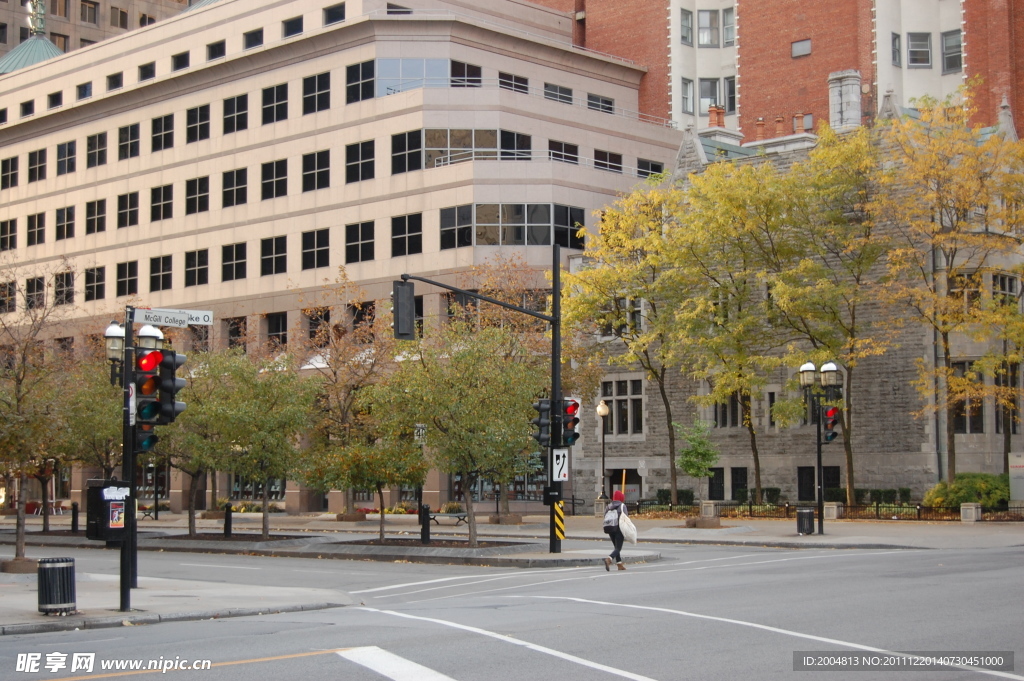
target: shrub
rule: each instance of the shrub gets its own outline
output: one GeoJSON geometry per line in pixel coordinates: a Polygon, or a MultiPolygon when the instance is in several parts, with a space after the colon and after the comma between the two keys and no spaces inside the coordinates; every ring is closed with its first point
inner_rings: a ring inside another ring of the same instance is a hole
{"type": "Polygon", "coordinates": [[[870,502],[873,504],[882,502],[882,489],[870,489],[870,502]]]}
{"type": "Polygon", "coordinates": [[[882,503],[887,504],[894,504],[896,501],[898,493],[896,489],[882,489],[881,492],[882,499],[882,503]]]}
{"type": "Polygon", "coordinates": [[[898,487],[898,492],[900,503],[905,504],[909,504],[911,497],[911,489],[906,487],[898,487]]]}
{"type": "Polygon", "coordinates": [[[866,505],[869,497],[869,490],[864,488],[855,488],[854,492],[856,505],[866,505]]]}
{"type": "Polygon", "coordinates": [[[693,490],[689,489],[677,489],[677,498],[679,505],[691,506],[694,504],[695,494],[693,490]]]}
{"type": "Polygon", "coordinates": [[[778,504],[781,494],[781,489],[776,487],[762,487],[762,501],[765,503],[774,505],[778,504]]]}
{"type": "Polygon", "coordinates": [[[667,506],[670,502],[671,496],[671,489],[658,489],[656,492],[657,501],[659,505],[667,506]]]}
{"type": "Polygon", "coordinates": [[[824,501],[829,502],[833,502],[846,503],[846,490],[843,488],[826,488],[824,491],[824,501]]]}
{"type": "Polygon", "coordinates": [[[739,489],[733,490],[733,494],[734,500],[741,504],[745,504],[748,502],[749,494],[749,490],[745,489],[739,489]]]}
{"type": "Polygon", "coordinates": [[[952,485],[943,480],[925,494],[924,506],[956,507],[963,503],[981,503],[983,507],[992,508],[1006,505],[1009,500],[1009,479],[1007,475],[998,475],[979,473],[959,473],[952,485]]]}
{"type": "Polygon", "coordinates": [[[443,513],[460,513],[464,512],[462,505],[458,502],[451,501],[442,505],[440,512],[443,513]]]}

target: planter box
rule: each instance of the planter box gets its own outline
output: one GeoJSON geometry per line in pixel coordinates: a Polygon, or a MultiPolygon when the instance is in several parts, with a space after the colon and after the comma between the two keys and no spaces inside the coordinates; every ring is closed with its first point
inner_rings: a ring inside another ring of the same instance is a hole
{"type": "Polygon", "coordinates": [[[961,503],[961,522],[968,523],[976,522],[981,520],[981,503],[961,503]]]}
{"type": "Polygon", "coordinates": [[[824,520],[837,520],[843,517],[843,503],[839,502],[824,502],[824,520]]]}
{"type": "Polygon", "coordinates": [[[340,522],[359,522],[367,520],[367,513],[353,512],[355,513],[340,513],[336,515],[336,520],[340,522]]]}
{"type": "Polygon", "coordinates": [[[522,516],[519,514],[512,513],[508,514],[493,514],[489,516],[489,524],[510,525],[517,525],[522,523],[522,516]]]}
{"type": "Polygon", "coordinates": [[[214,520],[221,519],[221,520],[225,518],[225,511],[204,511],[200,513],[200,518],[206,520],[214,520]]]}

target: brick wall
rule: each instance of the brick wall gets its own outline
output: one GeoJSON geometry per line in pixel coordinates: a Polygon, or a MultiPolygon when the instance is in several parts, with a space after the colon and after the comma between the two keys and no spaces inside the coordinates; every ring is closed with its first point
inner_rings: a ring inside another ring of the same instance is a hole
{"type": "MultiPolygon", "coordinates": [[[[976,103],[978,110],[974,123],[985,125],[995,124],[1001,101],[1005,95],[1015,115],[1020,116],[1024,102],[1024,66],[1021,62],[1021,51],[1017,42],[1018,37],[1024,36],[1024,6],[1004,0],[989,0],[989,2],[966,2],[964,9],[965,30],[964,39],[965,73],[971,78],[979,76],[982,80],[981,93],[976,103]]],[[[1015,118],[1018,137],[1024,133],[1023,123],[1015,118]]]]}

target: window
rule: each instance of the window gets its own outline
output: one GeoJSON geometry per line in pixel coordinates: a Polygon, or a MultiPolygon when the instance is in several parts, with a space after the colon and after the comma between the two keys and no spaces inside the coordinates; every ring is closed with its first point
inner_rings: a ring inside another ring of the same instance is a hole
{"type": "Polygon", "coordinates": [[[301,34],[303,31],[303,17],[299,16],[282,22],[282,36],[285,38],[301,34]]]}
{"type": "Polygon", "coordinates": [[[0,108],[0,124],[6,124],[8,120],[8,112],[6,107],[2,107],[4,108],[0,108]]]}
{"type": "Polygon", "coordinates": [[[931,68],[931,33],[908,33],[908,55],[907,64],[908,68],[931,68]]]}
{"type": "Polygon", "coordinates": [[[110,12],[111,19],[110,23],[112,27],[124,29],[128,29],[128,12],[117,7],[112,6],[110,12]]]}
{"type": "Polygon", "coordinates": [[[809,55],[811,54],[811,39],[803,39],[805,40],[796,41],[791,43],[791,57],[796,58],[809,55]]]}
{"type": "Polygon", "coordinates": [[[468,204],[449,208],[442,208],[440,212],[440,248],[443,250],[473,245],[473,204],[468,204]]]}
{"type": "Polygon", "coordinates": [[[51,0],[50,7],[50,12],[53,16],[67,18],[69,17],[70,7],[70,0],[51,0]]]}
{"type": "Polygon", "coordinates": [[[34,100],[29,100],[31,101],[22,102],[20,106],[20,114],[22,118],[28,117],[34,115],[34,100]]]}
{"type": "Polygon", "coordinates": [[[374,60],[346,66],[346,103],[349,104],[373,98],[375,89],[374,66],[374,60]]]}
{"type": "Polygon", "coordinates": [[[644,421],[643,406],[643,379],[624,378],[612,380],[602,381],[601,386],[601,394],[609,409],[609,416],[603,420],[605,435],[627,435],[642,434],[644,421]]]}
{"type": "Polygon", "coordinates": [[[975,371],[973,366],[974,361],[951,362],[953,377],[950,381],[950,389],[965,396],[953,402],[954,433],[969,434],[984,433],[984,404],[982,398],[971,394],[975,385],[980,386],[983,382],[983,377],[975,371]]]}
{"type": "Polygon", "coordinates": [[[140,124],[133,124],[119,128],[118,136],[118,159],[123,160],[134,157],[138,157],[140,152],[140,124]]]}
{"type": "Polygon", "coordinates": [[[707,115],[710,106],[717,106],[719,98],[719,83],[718,79],[699,79],[700,97],[700,115],[707,115]]]}
{"type": "Polygon", "coordinates": [[[202,249],[185,253],[185,287],[204,285],[208,283],[208,249],[202,249]]]}
{"type": "Polygon", "coordinates": [[[63,92],[56,92],[48,95],[48,109],[60,108],[63,104],[63,92]]]}
{"type": "Polygon", "coordinates": [[[573,144],[553,140],[549,140],[549,156],[551,160],[574,164],[578,164],[578,146],[573,144]]]}
{"type": "Polygon", "coordinates": [[[302,270],[314,269],[329,266],[329,229],[325,229],[303,232],[301,236],[302,251],[301,256],[301,266],[302,270]]]}
{"type": "Polygon", "coordinates": [[[499,71],[499,86],[503,89],[525,94],[529,92],[528,79],[524,77],[499,71]]]}
{"type": "Polygon", "coordinates": [[[105,232],[106,224],[106,199],[101,199],[94,201],[86,202],[86,215],[85,232],[87,235],[101,232],[105,232]]]}
{"type": "Polygon", "coordinates": [[[374,165],[375,146],[374,139],[346,146],[346,183],[352,183],[374,178],[375,164],[374,165]]]}
{"type": "Polygon", "coordinates": [[[283,312],[266,314],[267,330],[267,343],[273,348],[279,348],[287,346],[287,313],[283,312]]]}
{"type": "Polygon", "coordinates": [[[144,27],[156,23],[156,18],[146,14],[141,14],[139,23],[140,27],[144,27]]]}
{"type": "Polygon", "coordinates": [[[247,129],[247,121],[248,99],[247,93],[239,96],[224,99],[223,133],[228,134],[245,130],[247,129]]]}
{"type": "Polygon", "coordinates": [[[186,110],[186,143],[192,143],[201,140],[209,139],[210,133],[210,105],[203,105],[198,107],[186,110]]]}
{"type": "Polygon", "coordinates": [[[160,220],[172,218],[173,214],[173,185],[165,185],[163,186],[155,187],[151,189],[151,221],[155,222],[160,220]]]}
{"type": "Polygon", "coordinates": [[[226,53],[226,42],[222,40],[207,45],[207,61],[211,61],[225,57],[226,53]]]}
{"type": "Polygon", "coordinates": [[[278,236],[280,237],[265,238],[261,240],[261,276],[285,273],[287,269],[286,236],[278,236]]]}
{"type": "Polygon", "coordinates": [[[392,156],[391,171],[393,175],[422,169],[422,135],[420,129],[392,136],[392,156]]]}
{"type": "Polygon", "coordinates": [[[994,378],[995,385],[1003,389],[1001,392],[1006,402],[998,405],[995,410],[996,416],[996,433],[1003,433],[1006,423],[1010,423],[1010,432],[1014,435],[1018,433],[1020,384],[1019,377],[1019,364],[1012,364],[1008,366],[1004,365],[994,378]]]}
{"type": "Polygon", "coordinates": [[[608,113],[614,113],[614,99],[590,93],[588,93],[588,108],[592,110],[608,113]]]}
{"type": "Polygon", "coordinates": [[[46,149],[42,149],[28,153],[28,182],[30,183],[46,179],[46,149]]]}
{"type": "Polygon", "coordinates": [[[138,294],[138,261],[131,261],[117,264],[116,293],[118,297],[138,294]]]}
{"type": "Polygon", "coordinates": [[[98,300],[103,300],[105,297],[105,267],[97,267],[95,268],[86,268],[84,273],[85,277],[84,296],[84,300],[87,302],[98,300]]]}
{"type": "Polygon", "coordinates": [[[57,241],[73,238],[75,229],[75,206],[56,209],[55,232],[55,236],[57,241]]]}
{"type": "Polygon", "coordinates": [[[0,282],[0,313],[8,313],[16,311],[17,303],[17,290],[15,281],[9,281],[5,282],[0,282]]]}
{"type": "Polygon", "coordinates": [[[76,98],[80,101],[86,99],[91,98],[93,93],[92,88],[92,82],[80,84],[76,86],[76,98]]]}
{"type": "Polygon", "coordinates": [[[123,73],[115,73],[107,76],[107,90],[110,91],[120,89],[123,85],[123,73]]]}
{"type": "Polygon", "coordinates": [[[283,159],[276,161],[262,164],[262,168],[261,199],[265,200],[287,195],[287,159],[283,159]]]}
{"type": "Polygon", "coordinates": [[[263,29],[261,28],[243,34],[243,45],[244,49],[250,49],[263,45],[263,29]]]}
{"type": "Polygon", "coordinates": [[[793,131],[796,134],[798,130],[798,122],[800,122],[804,131],[810,133],[813,129],[813,114],[807,113],[802,118],[798,116],[792,119],[793,131]]]}
{"type": "Polygon", "coordinates": [[[727,401],[720,403],[715,407],[714,418],[714,424],[716,428],[721,428],[738,427],[742,425],[741,410],[741,403],[738,392],[734,392],[729,397],[727,401]]]}
{"type": "Polygon", "coordinates": [[[680,31],[682,44],[692,46],[693,44],[693,14],[691,10],[681,9],[680,31]]]}
{"type": "Polygon", "coordinates": [[[245,317],[237,317],[235,318],[229,318],[224,320],[226,325],[229,348],[241,348],[244,353],[246,346],[247,326],[245,317]]]}
{"type": "Polygon", "coordinates": [[[190,67],[190,52],[186,51],[178,54],[172,55],[172,71],[178,71],[190,67]]]}
{"type": "Polygon", "coordinates": [[[54,305],[70,305],[74,303],[74,276],[72,272],[57,272],[54,277],[54,305]]]}
{"type": "Polygon", "coordinates": [[[18,174],[19,158],[16,156],[1,160],[0,163],[0,190],[18,186],[18,174]]]}
{"type": "Polygon", "coordinates": [[[391,222],[392,226],[392,257],[404,256],[422,253],[422,213],[417,213],[394,217],[391,222]]]}
{"type": "Polygon", "coordinates": [[[328,25],[340,22],[345,20],[345,3],[340,3],[323,9],[323,21],[324,25],[328,25]]]}
{"type": "Polygon", "coordinates": [[[664,171],[664,164],[640,158],[638,161],[637,173],[639,177],[647,177],[654,175],[662,174],[664,171]]]}
{"type": "Polygon", "coordinates": [[[374,259],[374,222],[366,222],[346,225],[346,264],[370,261],[374,259]]]}
{"type": "Polygon", "coordinates": [[[74,172],[76,169],[76,142],[72,141],[57,145],[57,175],[59,176],[74,172]]]}
{"type": "Polygon", "coordinates": [[[456,88],[465,87],[480,87],[482,82],[482,71],[480,66],[474,65],[452,60],[450,68],[451,86],[456,88]]]}
{"type": "Polygon", "coordinates": [[[620,173],[622,172],[622,155],[616,153],[600,150],[595,150],[594,165],[596,168],[620,173]]]}
{"type": "Polygon", "coordinates": [[[961,32],[958,30],[941,33],[942,47],[942,74],[958,72],[962,71],[962,53],[961,32]]]}
{"type": "Polygon", "coordinates": [[[412,14],[412,9],[392,3],[387,3],[387,15],[407,15],[412,14]]]}
{"type": "Polygon", "coordinates": [[[584,249],[584,238],[577,234],[584,226],[584,212],[582,208],[554,204],[554,234],[555,242],[563,247],[578,249],[584,249]]]}
{"type": "Polygon", "coordinates": [[[29,220],[28,229],[26,233],[26,245],[33,246],[46,243],[46,213],[38,213],[29,216],[29,220]]]}
{"type": "Polygon", "coordinates": [[[209,177],[206,176],[197,178],[186,180],[186,215],[189,215],[201,212],[205,212],[209,210],[209,177]]]}
{"type": "Polygon", "coordinates": [[[324,150],[313,153],[302,155],[302,191],[306,192],[329,188],[330,184],[330,150],[324,150]]]}
{"type": "Polygon", "coordinates": [[[247,169],[243,168],[234,170],[223,172],[223,184],[222,207],[226,208],[247,203],[247,169]]]}
{"type": "Polygon", "coordinates": [[[330,322],[330,308],[315,308],[305,310],[308,320],[308,336],[311,343],[314,347],[323,348],[329,344],[330,322]]]}
{"type": "Polygon", "coordinates": [[[718,10],[698,10],[698,47],[719,47],[719,14],[718,10]]]}
{"type": "Polygon", "coordinates": [[[725,107],[725,113],[730,114],[736,114],[736,77],[727,77],[723,79],[724,83],[725,93],[724,101],[725,107]]]}
{"type": "Polygon", "coordinates": [[[120,228],[137,225],[139,220],[139,192],[132,192],[130,193],[118,196],[118,204],[117,227],[120,228]]]}
{"type": "Polygon", "coordinates": [[[65,53],[69,50],[69,36],[51,32],[49,37],[55,46],[65,53]]]}
{"type": "Polygon", "coordinates": [[[17,235],[17,223],[16,219],[4,220],[0,222],[0,252],[16,249],[17,235]]]}
{"type": "Polygon", "coordinates": [[[330,109],[330,73],[326,72],[313,76],[307,77],[303,79],[303,115],[309,114],[330,109]]]}
{"type": "Polygon", "coordinates": [[[501,130],[500,135],[501,158],[505,160],[524,160],[529,161],[532,154],[532,140],[531,136],[511,131],[501,130]]]}
{"type": "Polygon", "coordinates": [[[573,96],[572,89],[565,87],[549,83],[545,83],[544,88],[544,95],[546,99],[568,104],[572,104],[573,100],[573,96]]]}
{"type": "Polygon", "coordinates": [[[156,257],[150,258],[150,292],[155,292],[172,289],[172,257],[169,255],[156,257]]]}
{"type": "Polygon", "coordinates": [[[106,164],[107,160],[107,133],[104,132],[93,135],[87,137],[87,168],[91,168],[106,164]]]}
{"type": "Polygon", "coordinates": [[[902,66],[902,58],[901,35],[897,33],[891,33],[891,57],[892,65],[898,67],[902,66]]]}
{"type": "Polygon", "coordinates": [[[191,352],[202,353],[210,352],[210,326],[204,325],[190,325],[189,329],[191,333],[191,352]]]}
{"type": "Polygon", "coordinates": [[[0,23],[0,44],[7,44],[8,40],[7,39],[7,23],[0,23]]]}
{"type": "Polygon", "coordinates": [[[226,282],[229,281],[246,279],[246,243],[235,243],[237,244],[226,245],[222,247],[222,281],[226,282]]]}
{"type": "Polygon", "coordinates": [[[138,81],[143,81],[155,78],[155,62],[151,62],[149,63],[143,64],[138,67],[138,81]]]}
{"type": "Polygon", "coordinates": [[[42,308],[45,304],[45,283],[43,277],[34,277],[26,280],[25,299],[26,309],[33,309],[42,308]]]}
{"type": "Polygon", "coordinates": [[[992,293],[994,301],[1006,305],[1018,306],[1018,278],[1012,275],[1000,274],[992,274],[992,293]]]}
{"type": "Polygon", "coordinates": [[[174,143],[174,118],[172,114],[152,119],[152,151],[155,152],[172,148],[174,143]]]}
{"type": "Polygon", "coordinates": [[[723,46],[727,47],[735,45],[735,12],[734,8],[727,8],[722,10],[722,28],[723,46]]]}
{"type": "Polygon", "coordinates": [[[286,83],[263,89],[262,121],[264,125],[288,119],[288,87],[286,83]]]}

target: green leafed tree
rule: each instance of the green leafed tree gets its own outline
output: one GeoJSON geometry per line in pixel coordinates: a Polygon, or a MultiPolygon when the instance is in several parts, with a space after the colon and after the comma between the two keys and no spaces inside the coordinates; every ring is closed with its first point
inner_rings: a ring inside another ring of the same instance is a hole
{"type": "MultiPolygon", "coordinates": [[[[719,452],[711,437],[711,428],[708,422],[695,418],[691,426],[682,426],[678,424],[673,424],[682,443],[676,463],[686,474],[697,480],[699,485],[703,485],[703,481],[710,477],[712,469],[719,460],[719,452]]],[[[702,490],[698,489],[699,495],[702,490]]]]}

